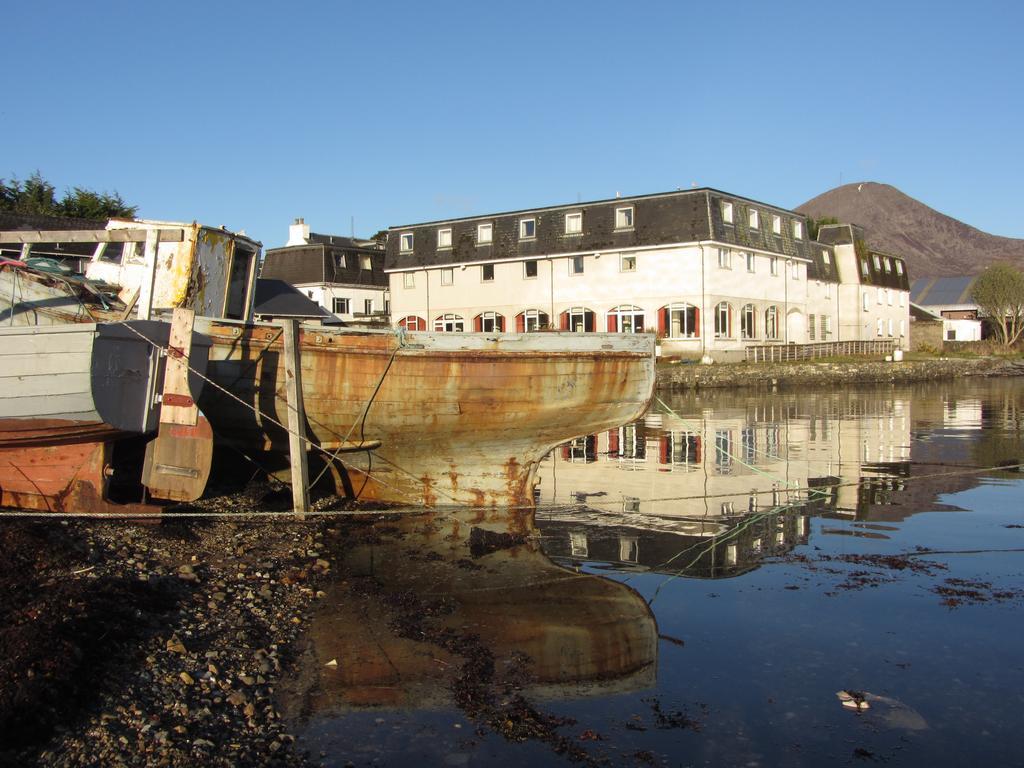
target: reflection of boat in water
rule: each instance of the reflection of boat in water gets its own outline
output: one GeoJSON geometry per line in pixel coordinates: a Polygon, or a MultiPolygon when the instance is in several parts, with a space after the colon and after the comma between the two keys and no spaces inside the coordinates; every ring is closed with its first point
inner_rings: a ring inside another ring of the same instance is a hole
{"type": "MultiPolygon", "coordinates": [[[[495,505],[532,503],[537,464],[552,447],[568,438],[635,419],[646,407],[654,388],[654,339],[651,335],[505,334],[449,334],[354,331],[307,324],[298,334],[308,437],[324,454],[338,494],[403,503],[495,505]]],[[[270,470],[287,463],[287,412],[281,328],[250,322],[260,245],[241,235],[199,225],[114,221],[104,230],[0,233],[0,241],[26,249],[35,242],[55,251],[62,241],[97,246],[86,268],[86,280],[30,273],[26,262],[10,262],[0,273],[0,309],[13,328],[3,329],[5,354],[14,355],[25,370],[0,380],[0,404],[19,401],[15,424],[0,423],[0,487],[54,486],[40,494],[3,495],[0,503],[81,512],[84,498],[96,498],[90,509],[106,509],[109,472],[132,476],[126,484],[143,492],[145,439],[135,449],[138,459],[111,464],[106,457],[124,435],[112,422],[59,410],[66,427],[60,434],[38,434],[35,447],[45,452],[89,425],[105,428],[89,436],[89,452],[69,465],[21,452],[25,420],[47,419],[55,413],[29,404],[28,391],[53,365],[77,384],[90,378],[89,346],[57,350],[54,339],[75,337],[67,328],[92,327],[100,317],[155,319],[181,306],[195,311],[195,348],[209,351],[209,386],[176,394],[206,414],[218,444],[240,447],[270,470]]],[[[156,410],[162,361],[138,385],[148,396],[147,410],[167,411],[168,400],[156,410]]],[[[193,478],[202,491],[209,468],[150,462],[193,478]]],[[[127,434],[151,436],[155,425],[148,419],[127,434]]],[[[168,343],[154,336],[152,357],[168,343]]],[[[124,346],[146,342],[135,334],[124,346]]],[[[190,495],[156,495],[188,501],[190,495]]]]}
{"type": "Polygon", "coordinates": [[[529,691],[535,695],[575,696],[638,690],[654,684],[658,636],[656,622],[645,601],[627,585],[557,567],[539,550],[535,541],[517,535],[528,531],[522,522],[490,512],[486,516],[463,510],[447,514],[435,513],[388,524],[362,544],[347,537],[339,547],[336,578],[309,630],[319,676],[304,693],[306,707],[325,714],[361,706],[404,706],[437,707],[452,703],[453,689],[481,659],[494,661],[491,668],[498,678],[522,658],[529,691]]]}

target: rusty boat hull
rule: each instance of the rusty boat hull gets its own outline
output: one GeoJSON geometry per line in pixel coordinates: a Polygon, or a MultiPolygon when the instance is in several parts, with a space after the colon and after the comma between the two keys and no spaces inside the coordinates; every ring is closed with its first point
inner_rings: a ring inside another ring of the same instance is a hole
{"type": "MultiPolygon", "coordinates": [[[[354,331],[305,325],[298,335],[307,435],[315,447],[309,459],[339,495],[401,504],[495,506],[532,505],[538,463],[554,446],[578,436],[624,424],[643,414],[656,385],[653,335],[548,333],[500,334],[397,333],[385,331],[354,331]]],[[[199,404],[220,439],[251,453],[269,470],[287,467],[288,438],[282,337],[279,327],[197,319],[197,329],[212,341],[208,374],[214,385],[205,387],[199,404]]]]}

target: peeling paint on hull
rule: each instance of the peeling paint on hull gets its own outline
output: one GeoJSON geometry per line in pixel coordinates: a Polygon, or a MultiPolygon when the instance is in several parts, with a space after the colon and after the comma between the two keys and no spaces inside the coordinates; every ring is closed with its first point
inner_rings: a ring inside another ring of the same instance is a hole
{"type": "Polygon", "coordinates": [[[26,420],[0,419],[0,435],[4,438],[0,446],[0,505],[54,513],[151,514],[157,511],[156,507],[140,504],[115,504],[107,500],[106,494],[113,444],[127,434],[103,423],[46,419],[26,420]]]}
{"type": "MultiPolygon", "coordinates": [[[[555,333],[514,335],[409,333],[402,347],[394,333],[346,332],[307,326],[299,336],[307,430],[312,441],[332,450],[343,441],[381,441],[378,449],[341,453],[330,472],[337,494],[405,504],[490,506],[531,505],[538,461],[555,445],[578,436],[618,426],[642,415],[653,393],[654,375],[653,336],[555,333]]],[[[220,437],[248,450],[266,450],[265,459],[283,467],[287,461],[287,433],[270,420],[287,423],[281,342],[275,328],[210,321],[201,331],[213,340],[208,375],[259,413],[208,386],[199,404],[220,437]]]]}

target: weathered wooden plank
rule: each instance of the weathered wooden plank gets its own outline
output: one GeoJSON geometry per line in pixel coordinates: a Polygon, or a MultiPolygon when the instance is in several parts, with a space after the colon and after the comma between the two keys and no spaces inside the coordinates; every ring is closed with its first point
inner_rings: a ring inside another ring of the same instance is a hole
{"type": "Polygon", "coordinates": [[[173,312],[173,317],[169,340],[170,351],[166,360],[163,389],[163,399],[160,412],[160,423],[195,426],[198,415],[198,408],[192,400],[188,379],[188,358],[191,353],[192,335],[195,312],[186,308],[176,308],[173,312]],[[180,405],[175,402],[189,400],[189,405],[180,405]]]}
{"type": "Polygon", "coordinates": [[[90,352],[95,334],[95,325],[83,323],[81,327],[43,326],[41,330],[33,328],[20,328],[10,329],[5,333],[0,333],[0,361],[0,368],[6,367],[6,356],[26,354],[39,355],[57,355],[78,352],[90,352]]]}
{"type": "Polygon", "coordinates": [[[16,377],[48,376],[77,371],[89,370],[91,356],[89,352],[70,351],[57,354],[10,354],[3,357],[0,369],[0,393],[4,390],[4,380],[16,377]]]}
{"type": "Polygon", "coordinates": [[[48,376],[14,377],[7,377],[0,398],[16,397],[20,394],[35,396],[44,396],[59,395],[71,393],[91,393],[91,375],[87,372],[70,372],[48,376]]]}
{"type": "Polygon", "coordinates": [[[35,395],[0,399],[0,410],[5,416],[15,418],[68,418],[72,420],[98,420],[91,394],[85,393],[69,393],[60,395],[40,396],[35,395]]]}
{"type": "Polygon", "coordinates": [[[0,232],[0,243],[11,244],[56,243],[77,243],[144,242],[149,232],[158,231],[160,242],[183,242],[185,230],[173,228],[156,230],[142,229],[82,230],[44,230],[4,231],[0,232]]]}

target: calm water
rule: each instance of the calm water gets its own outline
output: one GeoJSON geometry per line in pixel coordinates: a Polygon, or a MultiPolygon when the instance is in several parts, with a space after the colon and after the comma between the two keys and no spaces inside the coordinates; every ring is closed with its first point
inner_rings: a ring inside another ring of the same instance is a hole
{"type": "Polygon", "coordinates": [[[1019,470],[990,470],[1024,461],[1024,381],[995,380],[912,387],[791,394],[716,393],[679,396],[657,403],[642,422],[564,445],[543,463],[537,516],[448,512],[337,531],[334,582],[310,631],[311,643],[301,675],[289,683],[289,708],[306,723],[299,742],[326,764],[569,764],[569,755],[613,765],[809,765],[847,763],[1024,765],[1024,486],[1019,470]],[[843,689],[863,692],[871,709],[859,713],[843,707],[835,694],[843,689]]]}

